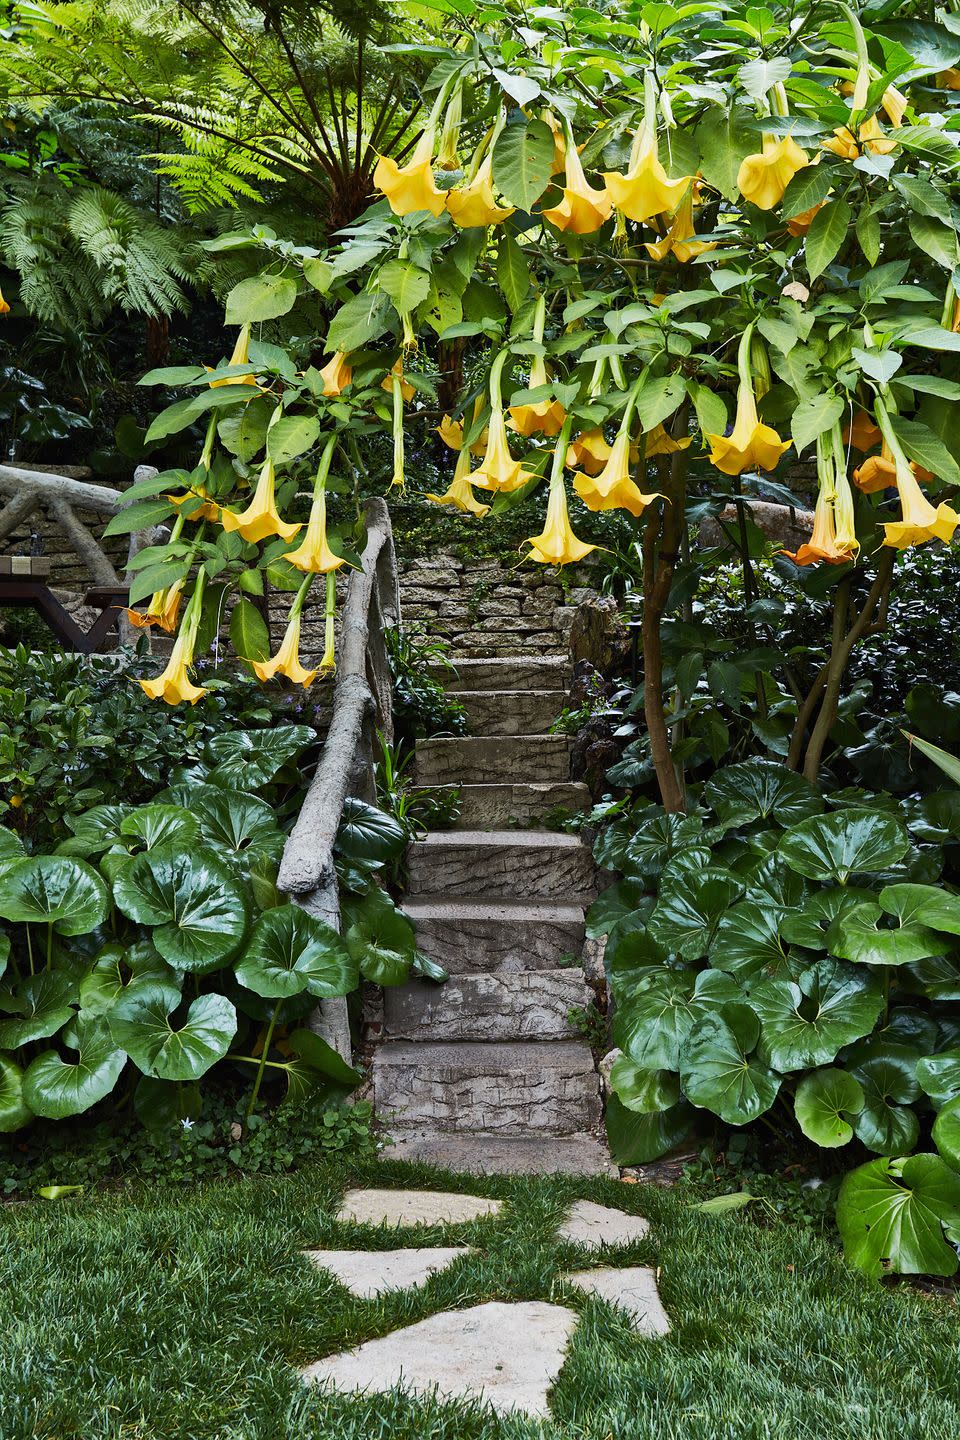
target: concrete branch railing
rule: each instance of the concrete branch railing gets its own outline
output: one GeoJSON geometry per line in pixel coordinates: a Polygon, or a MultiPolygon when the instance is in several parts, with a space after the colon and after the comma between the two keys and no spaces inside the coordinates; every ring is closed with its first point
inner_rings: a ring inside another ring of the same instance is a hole
{"type": "MultiPolygon", "coordinates": [[[[285,847],[277,885],[309,913],[339,930],[340,914],[334,848],[346,797],[353,796],[376,803],[375,762],[378,729],[390,743],[393,737],[391,677],[383,631],[399,621],[399,584],[389,511],[383,499],[373,498],[366,503],[367,538],[360,571],[351,573],[342,614],[340,653],[334,693],[332,717],[324,748],[297,819],[285,847]]],[[[348,1061],[352,1057],[346,999],[323,1000],[314,1028],[348,1061]]]]}

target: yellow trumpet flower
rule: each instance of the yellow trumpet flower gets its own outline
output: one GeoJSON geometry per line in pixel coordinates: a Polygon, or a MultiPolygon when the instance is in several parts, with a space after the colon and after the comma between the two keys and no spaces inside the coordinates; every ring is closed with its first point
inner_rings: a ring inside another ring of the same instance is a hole
{"type": "Polygon", "coordinates": [[[551,130],[554,142],[554,151],[551,169],[551,174],[555,175],[563,172],[565,168],[566,148],[566,141],[562,125],[553,112],[548,108],[542,112],[541,117],[551,130]]]}
{"type": "Polygon", "coordinates": [[[764,135],[761,153],[749,155],[740,163],[737,179],[737,187],[744,198],[764,211],[772,209],[781,201],[787,186],[796,174],[810,163],[806,154],[790,135],[778,140],[772,135],[764,135]]]}
{"type": "Polygon", "coordinates": [[[394,381],[399,380],[400,393],[403,401],[408,404],[415,396],[415,388],[404,377],[402,361],[399,357],[381,383],[381,388],[389,393],[394,393],[394,381]]]}
{"type": "Polygon", "coordinates": [[[514,213],[515,207],[498,206],[494,195],[492,177],[492,152],[488,151],[475,176],[466,186],[445,192],[447,209],[456,225],[461,228],[479,228],[502,222],[514,213]]]}
{"type": "Polygon", "coordinates": [[[428,211],[436,217],[440,216],[445,208],[446,198],[436,185],[432,169],[436,134],[436,124],[434,120],[425,128],[407,164],[402,167],[389,157],[380,154],[374,173],[374,185],[385,195],[394,214],[402,216],[420,211],[428,211]]]}
{"type": "Polygon", "coordinates": [[[694,185],[690,185],[676,210],[666,235],[656,243],[644,242],[645,247],[652,258],[658,262],[664,260],[671,252],[679,262],[686,263],[698,255],[716,248],[716,243],[697,240],[693,220],[694,185]]]}
{"type": "Polygon", "coordinates": [[[822,142],[822,148],[830,151],[843,159],[854,161],[864,152],[881,155],[890,153],[896,149],[897,141],[885,137],[876,114],[858,127],[858,139],[855,139],[850,129],[846,126],[835,128],[832,137],[822,142]]]}
{"type": "Polygon", "coordinates": [[[521,488],[531,479],[531,474],[524,470],[521,462],[514,459],[509,450],[504,412],[496,409],[491,415],[488,430],[488,441],[486,451],[476,469],[467,477],[470,484],[482,489],[498,492],[510,492],[521,488]]]}
{"type": "Polygon", "coordinates": [[[902,126],[904,116],[908,103],[908,98],[891,85],[883,93],[880,104],[887,116],[889,121],[894,128],[898,128],[902,126]]]}
{"type": "Polygon", "coordinates": [[[852,493],[845,471],[846,461],[839,424],[817,437],[817,456],[819,487],[811,539],[795,552],[782,551],[799,566],[820,562],[842,564],[855,559],[860,547],[856,535],[852,493]]]}
{"type": "MultiPolygon", "coordinates": [[[[230,366],[237,366],[249,363],[249,345],[251,329],[250,323],[246,323],[241,328],[228,364],[230,366]]],[[[243,376],[221,378],[210,382],[210,388],[240,384],[253,386],[257,388],[255,375],[251,373],[243,376]]]]}
{"type": "Polygon", "coordinates": [[[568,136],[565,154],[565,184],[563,188],[563,197],[559,204],[543,211],[543,217],[561,231],[581,235],[597,232],[609,218],[612,211],[612,199],[605,189],[599,190],[591,187],[587,180],[572,136],[568,136]]]}
{"type": "Polygon", "coordinates": [[[590,511],[624,509],[639,518],[647,506],[659,496],[655,493],[644,495],[630,476],[629,469],[630,463],[629,456],[630,446],[629,425],[621,425],[604,469],[597,475],[577,474],[574,479],[574,489],[590,511]]]}
{"type": "Polygon", "coordinates": [[[884,546],[901,549],[938,539],[949,544],[960,519],[960,515],[944,501],[935,507],[924,495],[907,457],[893,431],[889,415],[879,397],[876,402],[876,417],[895,466],[895,482],[901,505],[901,520],[884,524],[884,546]]]}
{"type": "Polygon", "coordinates": [[[673,212],[680,203],[693,178],[688,176],[670,180],[659,159],[656,128],[645,120],[636,134],[626,175],[608,171],[604,176],[605,185],[613,203],[620,212],[636,222],[643,222],[658,214],[673,212]]]}
{"type": "Polygon", "coordinates": [[[542,564],[559,566],[580,561],[597,547],[579,540],[575,535],[570,524],[564,483],[562,458],[568,441],[564,436],[555,453],[553,472],[551,476],[546,519],[543,531],[538,536],[530,537],[526,542],[530,547],[526,557],[542,564]]]}
{"type": "Polygon", "coordinates": [[[645,458],[649,459],[659,455],[672,454],[689,447],[692,442],[692,436],[675,439],[667,433],[661,422],[646,433],[644,449],[645,458]]]}
{"type": "Polygon", "coordinates": [[[752,325],[747,327],[741,340],[738,358],[739,380],[737,411],[731,436],[706,434],[705,438],[711,447],[710,462],[725,474],[738,475],[749,469],[757,467],[770,471],[775,468],[784,452],[790,447],[790,441],[783,442],[775,430],[759,421],[749,362],[752,325]]]}
{"type": "Polygon", "coordinates": [[[324,382],[323,397],[328,398],[336,398],[352,383],[352,367],[346,354],[341,351],[336,351],[329,362],[320,369],[319,373],[324,382]]]}
{"type": "Polygon", "coordinates": [[[252,661],[252,668],[260,682],[266,682],[280,675],[294,683],[307,688],[317,676],[319,669],[308,670],[302,664],[299,654],[302,620],[300,595],[305,593],[302,587],[291,609],[283,639],[276,655],[266,661],[252,661]]]}
{"type": "Polygon", "coordinates": [[[331,436],[325,456],[321,463],[315,483],[315,490],[305,536],[300,546],[292,552],[288,552],[284,557],[293,567],[310,574],[331,572],[346,564],[345,560],[330,549],[327,538],[326,496],[325,487],[329,465],[336,439],[331,436]]]}
{"type": "Polygon", "coordinates": [[[464,427],[462,421],[456,421],[450,415],[445,414],[435,432],[439,435],[447,447],[455,451],[460,451],[463,445],[464,433],[464,427]]]}
{"type": "Polygon", "coordinates": [[[826,489],[821,487],[815,507],[813,532],[810,541],[800,546],[797,552],[782,551],[800,567],[823,561],[832,564],[844,564],[851,557],[837,545],[833,503],[826,489]]]}
{"type": "Polygon", "coordinates": [[[186,494],[178,496],[170,495],[164,496],[167,500],[179,509],[190,501],[203,500],[203,504],[192,510],[186,518],[192,521],[209,520],[216,522],[220,515],[220,507],[209,495],[205,485],[201,484],[188,490],[186,494]]]}
{"type": "Polygon", "coordinates": [[[960,90],[960,70],[951,67],[939,72],[936,76],[936,87],[955,91],[960,90]]]}
{"type": "MultiPolygon", "coordinates": [[[[538,433],[551,437],[559,434],[564,422],[566,412],[560,402],[554,399],[510,407],[511,424],[515,431],[525,437],[538,433]]],[[[550,383],[544,358],[537,356],[532,359],[529,388],[533,390],[550,383]]]]}
{"type": "Polygon", "coordinates": [[[469,513],[481,518],[489,512],[490,506],[480,503],[474,495],[468,471],[471,461],[469,451],[461,450],[449,488],[443,495],[428,492],[425,498],[439,505],[452,504],[465,513],[469,513]]]}
{"type": "Polygon", "coordinates": [[[270,536],[276,535],[287,541],[293,539],[302,527],[298,524],[283,522],[276,508],[275,497],[275,475],[273,462],[268,458],[262,468],[254,494],[248,507],[239,514],[225,508],[221,510],[220,519],[223,529],[229,533],[236,532],[249,543],[256,543],[270,536]]]}
{"type": "Polygon", "coordinates": [[[857,410],[851,424],[844,428],[842,435],[843,441],[850,444],[854,448],[865,454],[881,443],[882,437],[880,429],[865,410],[857,410]]]}
{"type": "Polygon", "coordinates": [[[152,595],[146,611],[142,612],[131,608],[126,609],[126,614],[130,622],[137,628],[149,628],[156,625],[166,632],[171,634],[175,632],[177,619],[183,595],[184,580],[180,579],[167,589],[156,592],[152,595]]]}
{"type": "Polygon", "coordinates": [[[798,237],[806,235],[814,219],[822,208],[824,202],[820,201],[808,209],[792,217],[787,223],[787,230],[793,236],[798,237]]]}
{"type": "Polygon", "coordinates": [[[582,469],[589,475],[598,475],[604,468],[611,453],[612,448],[606,441],[600,428],[583,432],[572,440],[568,446],[565,461],[567,467],[571,469],[582,469]]]}
{"type": "Polygon", "coordinates": [[[5,315],[10,313],[11,307],[4,297],[1,290],[0,293],[0,315],[5,315]]]}
{"type": "Polygon", "coordinates": [[[192,663],[201,614],[206,572],[201,570],[166,667],[156,679],[137,681],[149,699],[163,699],[169,706],[187,702],[193,705],[206,694],[207,690],[192,683],[187,672],[192,663]]]}

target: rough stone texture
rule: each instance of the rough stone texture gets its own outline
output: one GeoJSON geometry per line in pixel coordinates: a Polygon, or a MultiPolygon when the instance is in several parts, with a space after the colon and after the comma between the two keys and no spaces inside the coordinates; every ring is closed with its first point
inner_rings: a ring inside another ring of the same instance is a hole
{"type": "Polygon", "coordinates": [[[561,1368],[577,1316],[569,1309],[535,1300],[513,1304],[490,1302],[463,1310],[439,1314],[343,1353],[318,1361],[301,1372],[306,1383],[330,1383],[336,1390],[385,1392],[399,1386],[418,1395],[436,1390],[445,1397],[483,1397],[497,1413],[519,1412],[536,1417],[549,1416],[548,1393],[561,1368]]]}
{"type": "Polygon", "coordinates": [[[451,692],[489,690],[500,692],[511,690],[565,690],[570,670],[569,662],[565,656],[519,656],[514,654],[499,658],[458,658],[453,673],[445,667],[431,667],[431,672],[451,692]]]}
{"type": "MultiPolygon", "coordinates": [[[[779,543],[792,550],[809,540],[813,528],[814,512],[762,500],[746,500],[745,506],[753,521],[768,539],[779,543]]],[[[701,524],[700,536],[701,544],[708,546],[729,546],[730,542],[717,520],[708,517],[701,524]]],[[[724,525],[735,528],[737,524],[737,508],[731,504],[721,512],[719,519],[724,525]]]]}
{"type": "Polygon", "coordinates": [[[502,970],[511,972],[554,968],[560,960],[577,954],[584,938],[584,919],[582,907],[562,904],[513,903],[498,899],[483,900],[428,896],[407,898],[402,907],[415,926],[418,947],[443,967],[456,974],[502,970]]]}
{"type": "Polygon", "coordinates": [[[577,812],[589,809],[592,802],[590,792],[586,785],[570,782],[549,782],[490,785],[467,785],[460,787],[459,812],[454,829],[503,828],[511,823],[527,824],[534,820],[541,819],[551,811],[577,812]]]}
{"type": "Polygon", "coordinates": [[[626,1267],[621,1269],[605,1268],[568,1274],[563,1279],[576,1288],[596,1295],[623,1310],[630,1316],[634,1329],[643,1336],[660,1336],[670,1332],[670,1322],[661,1302],[657,1288],[655,1272],[650,1267],[626,1267]]]}
{"type": "Polygon", "coordinates": [[[428,1247],[381,1251],[340,1251],[310,1250],[303,1252],[318,1268],[331,1274],[354,1295],[363,1298],[373,1298],[390,1290],[419,1288],[434,1274],[447,1268],[457,1260],[471,1252],[471,1247],[428,1247]]]}
{"type": "Polygon", "coordinates": [[[593,1129],[600,1121],[599,1085],[589,1047],[581,1041],[566,1040],[547,1043],[435,1043],[388,1041],[379,1047],[373,1061],[373,1082],[376,1108],[387,1124],[430,1131],[486,1131],[500,1135],[571,1134],[593,1129]]]}
{"type": "Polygon", "coordinates": [[[521,895],[532,898],[555,897],[566,899],[591,896],[594,876],[592,855],[578,837],[549,831],[460,831],[434,833],[408,846],[408,894],[521,895]]]}
{"type": "Polygon", "coordinates": [[[649,1232],[649,1223],[645,1218],[628,1214],[614,1208],[599,1205],[586,1200],[578,1200],[572,1206],[565,1220],[557,1232],[560,1239],[594,1250],[606,1246],[625,1245],[646,1237],[649,1232]]]}
{"type": "Polygon", "coordinates": [[[383,1150],[384,1158],[431,1164],[454,1171],[479,1174],[544,1174],[607,1175],[616,1178],[620,1171],[611,1161],[604,1142],[591,1132],[559,1137],[544,1135],[505,1137],[482,1132],[467,1135],[406,1133],[395,1126],[391,1136],[392,1143],[383,1150]]]}
{"type": "Polygon", "coordinates": [[[337,1214],[337,1220],[364,1224],[394,1226],[408,1226],[465,1223],[498,1214],[502,1207],[501,1201],[484,1197],[434,1191],[365,1188],[347,1190],[337,1214]]]}
{"type": "Polygon", "coordinates": [[[502,694],[491,691],[458,691],[457,698],[464,706],[471,731],[492,735],[546,734],[564,707],[565,693],[559,690],[518,690],[502,694]]]}
{"type": "Polygon", "coordinates": [[[406,1039],[463,1040],[563,1039],[572,1034],[568,1016],[573,1007],[585,1007],[593,997],[580,968],[457,976],[442,985],[421,979],[385,991],[385,1032],[388,1037],[406,1039]]]}
{"type": "Polygon", "coordinates": [[[476,737],[434,738],[418,741],[416,748],[416,781],[422,785],[489,783],[522,779],[531,782],[567,781],[569,777],[569,742],[567,736],[556,736],[476,737]]]}

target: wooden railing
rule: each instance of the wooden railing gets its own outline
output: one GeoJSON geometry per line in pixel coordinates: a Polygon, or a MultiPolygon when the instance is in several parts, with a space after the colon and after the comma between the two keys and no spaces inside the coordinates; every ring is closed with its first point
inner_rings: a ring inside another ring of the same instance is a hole
{"type": "MultiPolygon", "coordinates": [[[[340,913],[333,851],[345,800],[349,795],[376,803],[375,762],[378,729],[389,743],[393,737],[390,671],[383,631],[399,621],[399,586],[389,509],[383,499],[373,498],[366,502],[367,539],[362,558],[362,570],[351,573],[342,615],[340,647],[331,721],[324,748],[298,817],[284,849],[277,884],[308,912],[339,930],[340,913]]],[[[348,1062],[352,1056],[346,999],[322,1000],[315,1028],[348,1062]]]]}

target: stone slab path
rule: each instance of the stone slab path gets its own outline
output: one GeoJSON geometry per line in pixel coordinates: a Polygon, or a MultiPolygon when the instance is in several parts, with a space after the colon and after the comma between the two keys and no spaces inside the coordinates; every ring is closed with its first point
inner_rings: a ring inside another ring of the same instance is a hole
{"type": "MultiPolygon", "coordinates": [[[[480,1399],[501,1414],[516,1412],[538,1418],[550,1416],[549,1393],[561,1371],[579,1316],[567,1305],[542,1301],[490,1301],[444,1312],[310,1364],[300,1372],[304,1381],[349,1393],[384,1392],[400,1387],[416,1395],[437,1393],[444,1397],[480,1399]]],[[[464,1245],[377,1250],[303,1251],[317,1268],[333,1274],[359,1298],[373,1299],[387,1292],[416,1287],[472,1251],[464,1245]]],[[[486,1218],[495,1224],[504,1203],[477,1196],[418,1190],[354,1189],[346,1194],[336,1217],[342,1222],[390,1226],[401,1232],[427,1224],[460,1224],[486,1218]]],[[[640,1338],[653,1339],[669,1333],[670,1321],[659,1299],[655,1272],[647,1266],[610,1266],[556,1274],[559,1282],[621,1309],[640,1338]]],[[[617,1209],[581,1200],[571,1205],[557,1232],[557,1238],[593,1251],[627,1245],[649,1237],[648,1221],[617,1209]]]]}
{"type": "Polygon", "coordinates": [[[372,1073],[374,1105],[392,1140],[391,1156],[477,1173],[614,1173],[602,1129],[599,1079],[590,1048],[571,1023],[571,1012],[587,1010],[594,998],[581,966],[585,908],[595,894],[592,855],[579,836],[537,826],[553,807],[580,812],[591,805],[587,786],[570,782],[569,741],[548,731],[565,703],[568,667],[563,656],[540,655],[458,659],[456,675],[443,678],[471,716],[471,735],[417,741],[417,779],[422,785],[460,788],[461,814],[457,829],[429,834],[409,846],[406,914],[413,921],[420,950],[451,973],[445,986],[419,980],[386,991],[372,1073]]]}

